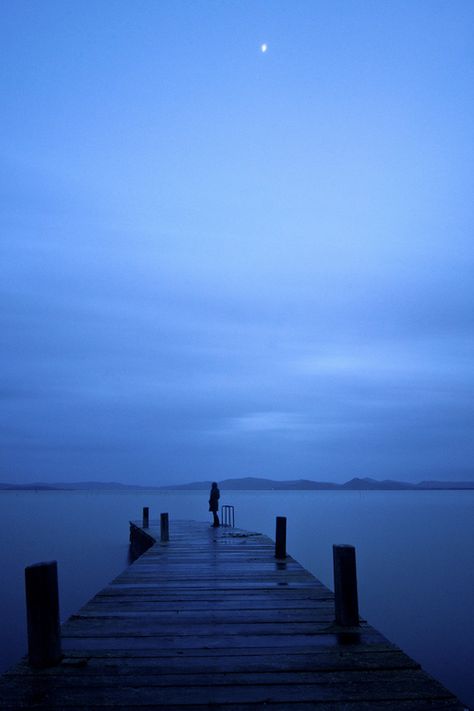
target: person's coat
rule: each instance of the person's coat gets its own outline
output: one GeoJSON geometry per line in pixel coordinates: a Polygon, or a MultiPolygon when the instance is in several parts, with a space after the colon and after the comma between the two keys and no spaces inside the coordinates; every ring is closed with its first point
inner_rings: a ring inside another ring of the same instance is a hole
{"type": "Polygon", "coordinates": [[[213,512],[217,512],[219,507],[219,503],[220,493],[218,488],[216,487],[211,488],[211,489],[209,501],[209,511],[213,512]]]}

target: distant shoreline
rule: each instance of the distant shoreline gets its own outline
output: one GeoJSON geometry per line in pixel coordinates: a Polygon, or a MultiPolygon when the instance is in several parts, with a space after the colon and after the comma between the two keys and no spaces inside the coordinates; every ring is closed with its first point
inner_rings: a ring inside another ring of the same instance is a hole
{"type": "MultiPolygon", "coordinates": [[[[371,478],[354,478],[342,484],[304,479],[281,481],[255,477],[238,478],[223,480],[217,483],[222,490],[245,491],[316,491],[321,490],[344,491],[350,490],[361,491],[405,491],[460,490],[474,490],[474,481],[460,481],[454,482],[433,480],[416,483],[401,482],[394,480],[378,480],[371,478]]],[[[0,491],[129,491],[152,490],[159,492],[170,491],[203,491],[209,489],[212,481],[203,481],[184,484],[164,485],[160,486],[125,484],[114,482],[90,482],[56,483],[48,483],[40,482],[28,484],[18,484],[0,483],[0,491]]]]}

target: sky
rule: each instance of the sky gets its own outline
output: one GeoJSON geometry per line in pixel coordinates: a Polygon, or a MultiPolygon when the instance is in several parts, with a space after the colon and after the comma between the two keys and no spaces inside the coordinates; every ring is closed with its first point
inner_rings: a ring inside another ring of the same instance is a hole
{"type": "Polygon", "coordinates": [[[165,484],[243,476],[344,482],[356,475],[406,480],[474,480],[474,316],[472,167],[474,163],[474,4],[469,0],[228,0],[54,1],[0,0],[0,481],[15,483],[91,480],[144,484],[165,484]]]}

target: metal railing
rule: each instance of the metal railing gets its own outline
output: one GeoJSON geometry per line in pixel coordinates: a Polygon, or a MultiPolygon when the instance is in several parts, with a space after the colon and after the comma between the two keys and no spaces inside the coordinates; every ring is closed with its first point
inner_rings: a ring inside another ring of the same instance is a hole
{"type": "Polygon", "coordinates": [[[222,505],[221,510],[221,516],[222,526],[233,527],[235,526],[234,513],[234,506],[230,505],[222,505]]]}

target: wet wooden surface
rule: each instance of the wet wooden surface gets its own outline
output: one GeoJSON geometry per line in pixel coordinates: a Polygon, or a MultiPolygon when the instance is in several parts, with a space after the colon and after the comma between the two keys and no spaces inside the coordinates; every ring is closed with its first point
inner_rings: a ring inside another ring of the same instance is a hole
{"type": "MultiPolygon", "coordinates": [[[[266,536],[228,528],[213,529],[207,524],[188,521],[170,521],[170,542],[156,543],[62,626],[63,661],[57,667],[34,672],[23,660],[0,679],[0,708],[85,709],[120,708],[135,709],[226,709],[234,711],[272,707],[283,709],[343,709],[347,711],[385,709],[464,709],[451,693],[421,670],[417,664],[364,621],[359,628],[343,629],[335,627],[333,594],[290,556],[283,562],[274,559],[274,543],[266,536]]],[[[148,533],[159,541],[159,522],[151,522],[148,533]]]]}

